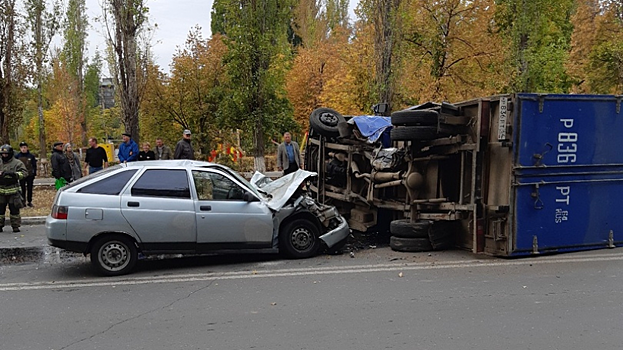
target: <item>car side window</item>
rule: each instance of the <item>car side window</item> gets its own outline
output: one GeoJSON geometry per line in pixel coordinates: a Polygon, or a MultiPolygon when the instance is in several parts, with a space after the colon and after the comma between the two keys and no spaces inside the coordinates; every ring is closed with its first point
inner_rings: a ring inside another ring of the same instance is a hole
{"type": "Polygon", "coordinates": [[[128,182],[134,175],[138,169],[133,169],[131,170],[127,170],[102,179],[96,182],[86,186],[82,188],[77,191],[79,193],[97,194],[106,195],[119,195],[122,190],[128,182]]]}
{"type": "Polygon", "coordinates": [[[193,178],[195,183],[195,187],[197,191],[197,196],[199,200],[242,200],[245,191],[238,185],[229,178],[221,174],[203,171],[193,171],[193,178]]]}
{"type": "Polygon", "coordinates": [[[145,171],[133,186],[131,192],[132,196],[162,197],[173,198],[179,198],[190,199],[190,188],[186,170],[181,169],[177,170],[173,169],[153,169],[145,171]]]}

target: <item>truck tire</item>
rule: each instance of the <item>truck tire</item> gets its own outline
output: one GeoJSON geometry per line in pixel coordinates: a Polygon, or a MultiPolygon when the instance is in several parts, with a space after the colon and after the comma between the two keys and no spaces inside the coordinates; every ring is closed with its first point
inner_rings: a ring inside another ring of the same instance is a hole
{"type": "Polygon", "coordinates": [[[392,113],[391,118],[391,123],[396,126],[435,126],[438,124],[439,114],[437,111],[429,110],[405,110],[392,113]]]}
{"type": "Polygon", "coordinates": [[[427,238],[403,238],[392,236],[390,239],[390,248],[395,251],[404,252],[422,252],[434,250],[430,242],[427,238]]]}
{"type": "Polygon", "coordinates": [[[323,136],[330,137],[338,137],[339,135],[338,123],[347,121],[341,114],[334,110],[329,108],[318,108],[311,113],[310,118],[310,126],[318,133],[323,136]]]}
{"type": "Polygon", "coordinates": [[[427,238],[428,240],[429,235],[430,221],[420,221],[412,223],[408,218],[403,220],[395,220],[390,223],[390,232],[394,237],[405,238],[427,238]]]}
{"type": "Polygon", "coordinates": [[[405,126],[393,128],[390,133],[390,136],[393,141],[403,141],[426,140],[430,140],[455,134],[455,129],[448,126],[442,125],[438,127],[436,126],[405,126]]]}
{"type": "Polygon", "coordinates": [[[460,223],[457,221],[438,221],[432,223],[431,229],[429,231],[429,239],[432,246],[434,250],[446,250],[452,248],[454,245],[454,240],[460,227],[460,223]]]}

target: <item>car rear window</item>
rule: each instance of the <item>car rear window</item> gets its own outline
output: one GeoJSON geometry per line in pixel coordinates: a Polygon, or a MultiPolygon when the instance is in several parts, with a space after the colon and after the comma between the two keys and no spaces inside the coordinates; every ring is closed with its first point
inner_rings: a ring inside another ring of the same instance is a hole
{"type": "Polygon", "coordinates": [[[186,170],[153,169],[145,171],[133,186],[131,192],[132,196],[166,197],[173,198],[191,198],[188,176],[186,170]]]}
{"type": "Polygon", "coordinates": [[[118,195],[122,190],[135,173],[136,173],[137,169],[133,169],[131,170],[127,170],[102,179],[96,182],[86,186],[78,190],[77,192],[80,193],[99,194],[104,195],[118,195]]]}

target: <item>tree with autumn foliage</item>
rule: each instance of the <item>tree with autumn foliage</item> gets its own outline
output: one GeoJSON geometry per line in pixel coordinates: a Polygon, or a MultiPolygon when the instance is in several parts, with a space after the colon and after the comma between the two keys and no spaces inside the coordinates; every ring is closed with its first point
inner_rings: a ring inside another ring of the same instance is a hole
{"type": "Polygon", "coordinates": [[[177,50],[173,58],[170,75],[165,75],[152,65],[147,73],[149,77],[142,107],[141,127],[145,128],[144,136],[152,140],[158,137],[163,137],[177,139],[183,129],[190,129],[193,133],[193,141],[197,142],[198,148],[204,155],[216,146],[215,141],[223,131],[222,127],[225,123],[220,112],[220,107],[226,98],[226,67],[223,59],[228,51],[222,36],[217,34],[209,39],[203,39],[200,27],[196,27],[189,32],[185,45],[177,50]]]}
{"type": "Polygon", "coordinates": [[[566,67],[568,73],[574,80],[572,90],[577,93],[594,93],[617,94],[623,93],[623,18],[619,3],[614,1],[584,0],[578,0],[578,7],[572,18],[574,29],[571,40],[571,49],[566,67]]]}
{"type": "Polygon", "coordinates": [[[509,84],[504,55],[505,45],[493,26],[496,7],[493,0],[477,0],[473,1],[455,0],[432,1],[428,0],[416,0],[409,4],[404,13],[403,52],[404,58],[398,90],[398,103],[403,106],[412,105],[431,100],[446,100],[453,101],[484,96],[500,92],[509,84]]]}

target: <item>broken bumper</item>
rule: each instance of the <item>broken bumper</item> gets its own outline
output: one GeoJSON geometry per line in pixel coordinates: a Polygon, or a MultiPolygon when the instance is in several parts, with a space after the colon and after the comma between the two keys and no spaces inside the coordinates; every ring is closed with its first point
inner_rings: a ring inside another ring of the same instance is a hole
{"type": "Polygon", "coordinates": [[[346,220],[341,216],[336,217],[340,222],[339,226],[332,230],[318,237],[330,248],[342,240],[347,238],[350,232],[348,224],[346,220]]]}

